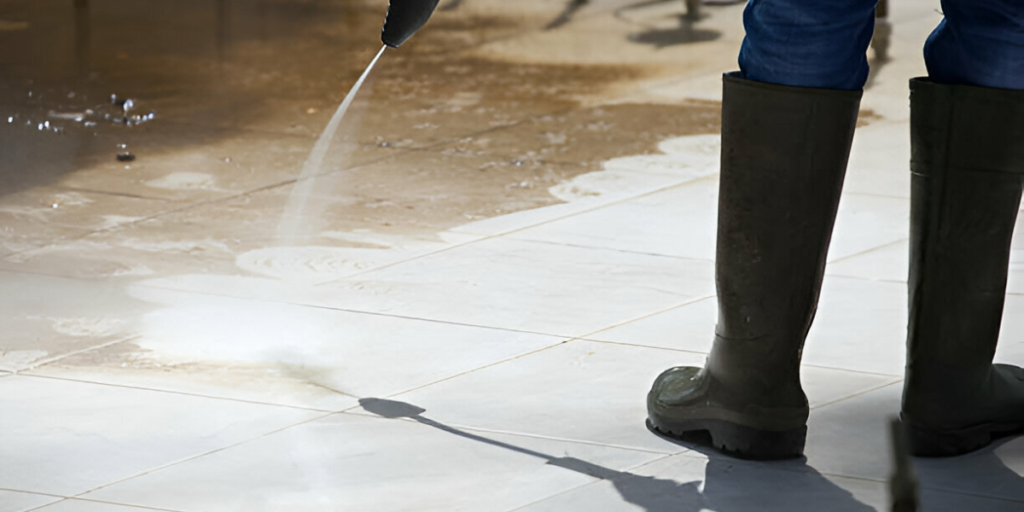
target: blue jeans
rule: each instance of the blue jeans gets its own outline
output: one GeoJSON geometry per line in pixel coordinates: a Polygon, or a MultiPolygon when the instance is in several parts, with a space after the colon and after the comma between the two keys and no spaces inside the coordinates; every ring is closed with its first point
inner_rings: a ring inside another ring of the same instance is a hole
{"type": "MultiPolygon", "coordinates": [[[[747,33],[739,57],[740,68],[745,78],[756,81],[794,86],[854,90],[863,88],[868,76],[867,50],[874,30],[876,0],[750,0],[743,15],[747,33]]],[[[1009,89],[1024,89],[1024,0],[941,0],[945,18],[926,41],[924,55],[931,79],[939,83],[972,85],[1009,89]]]]}

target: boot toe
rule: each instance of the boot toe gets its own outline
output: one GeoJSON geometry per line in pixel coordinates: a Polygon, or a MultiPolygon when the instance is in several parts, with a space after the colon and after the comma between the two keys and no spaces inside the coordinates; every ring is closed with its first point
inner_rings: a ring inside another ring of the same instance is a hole
{"type": "Polygon", "coordinates": [[[676,367],[665,371],[655,380],[649,395],[649,401],[652,405],[656,403],[666,406],[678,406],[693,402],[706,388],[706,382],[701,368],[687,367],[676,367]]]}

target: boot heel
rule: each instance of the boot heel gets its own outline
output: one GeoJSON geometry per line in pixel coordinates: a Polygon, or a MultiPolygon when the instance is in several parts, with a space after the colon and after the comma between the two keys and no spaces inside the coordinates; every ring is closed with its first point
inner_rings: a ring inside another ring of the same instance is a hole
{"type": "Polygon", "coordinates": [[[675,439],[686,439],[687,435],[703,431],[710,435],[712,445],[717,449],[736,458],[751,460],[778,460],[796,458],[803,456],[807,431],[807,426],[787,431],[768,431],[756,429],[721,420],[697,420],[681,422],[669,422],[659,421],[652,418],[647,421],[648,428],[658,434],[675,439]]]}

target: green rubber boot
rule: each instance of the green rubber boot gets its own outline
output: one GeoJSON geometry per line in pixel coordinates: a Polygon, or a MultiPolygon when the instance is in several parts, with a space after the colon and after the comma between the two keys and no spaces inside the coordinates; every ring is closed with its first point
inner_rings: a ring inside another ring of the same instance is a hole
{"type": "Polygon", "coordinates": [[[917,456],[952,456],[970,452],[990,444],[995,437],[1024,430],[1024,371],[1016,367],[993,364],[1004,305],[1012,238],[1024,184],[1024,92],[967,86],[936,85],[925,79],[911,80],[912,130],[912,211],[909,291],[910,303],[907,369],[901,418],[909,425],[911,451],[917,456]]]}
{"type": "Polygon", "coordinates": [[[802,347],[814,316],[859,108],[861,92],[790,87],[747,81],[735,75],[724,76],[722,146],[716,273],[720,313],[714,345],[704,368],[672,368],[657,378],[648,396],[649,426],[665,434],[676,437],[695,431],[709,431],[715,447],[736,456],[754,459],[781,459],[802,455],[809,408],[799,377],[802,347]]]}

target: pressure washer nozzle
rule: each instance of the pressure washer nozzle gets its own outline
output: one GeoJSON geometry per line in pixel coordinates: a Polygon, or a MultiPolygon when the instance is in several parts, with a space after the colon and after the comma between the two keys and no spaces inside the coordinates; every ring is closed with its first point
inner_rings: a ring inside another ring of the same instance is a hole
{"type": "Polygon", "coordinates": [[[425,25],[438,5],[439,0],[391,0],[382,34],[382,40],[385,45],[396,48],[402,45],[425,25]]]}

